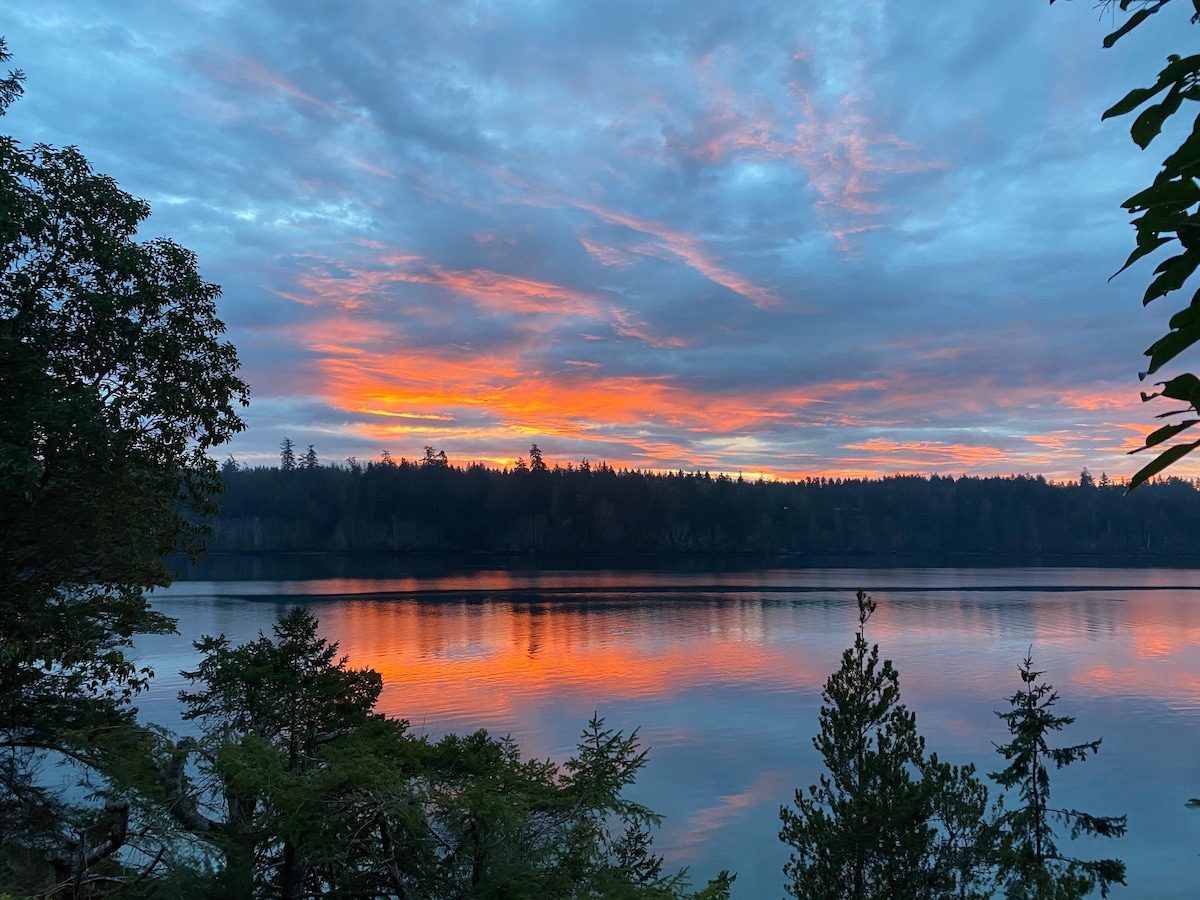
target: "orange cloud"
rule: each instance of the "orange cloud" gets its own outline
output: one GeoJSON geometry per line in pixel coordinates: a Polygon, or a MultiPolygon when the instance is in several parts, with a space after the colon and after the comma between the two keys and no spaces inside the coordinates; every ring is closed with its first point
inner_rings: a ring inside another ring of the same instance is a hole
{"type": "MultiPolygon", "coordinates": [[[[435,264],[419,256],[372,245],[373,265],[345,270],[315,258],[286,295],[326,315],[317,321],[288,329],[288,338],[314,354],[313,368],[290,379],[292,392],[315,394],[354,416],[347,428],[372,441],[434,443],[476,459],[495,460],[501,447],[548,435],[603,447],[589,454],[618,466],[760,473],[769,479],[820,476],[873,477],[898,472],[1041,472],[1056,478],[1074,478],[1083,466],[1115,476],[1135,470],[1139,460],[1124,461],[1123,452],[1140,446],[1151,425],[1135,421],[1144,414],[1136,397],[1118,387],[1061,392],[1034,385],[999,385],[986,378],[947,380],[920,368],[893,367],[887,375],[788,387],[713,390],[712,381],[670,374],[655,376],[609,375],[599,359],[554,360],[550,341],[564,333],[574,340],[610,341],[615,334],[655,348],[682,348],[686,341],[660,332],[620,304],[621,297],[479,268],[459,270],[435,264]],[[425,322],[442,328],[454,302],[468,304],[480,315],[504,319],[505,338],[484,347],[466,344],[423,346],[416,336],[425,322]],[[805,430],[827,426],[852,430],[828,459],[804,451],[805,430]],[[1027,435],[993,424],[1009,409],[1029,423],[1044,422],[1049,430],[1027,435]],[[406,290],[403,317],[394,316],[397,292],[406,290]],[[969,437],[946,440],[943,427],[969,437]],[[964,416],[975,417],[980,427],[961,426],[964,416]]],[[[963,348],[943,346],[932,354],[939,358],[958,358],[963,348]]],[[[607,220],[651,228],[651,224],[604,212],[607,220]]],[[[1191,475],[1198,464],[1176,467],[1176,474],[1191,475]]],[[[909,359],[928,359],[912,346],[909,359]]]]}
{"type": "Polygon", "coordinates": [[[518,356],[456,348],[407,348],[398,353],[359,352],[347,357],[332,356],[318,361],[320,391],[341,409],[362,412],[384,412],[458,417],[470,411],[484,414],[497,425],[498,433],[554,434],[593,438],[601,429],[615,425],[640,426],[651,424],[715,435],[753,432],[775,423],[796,422],[800,410],[873,385],[861,382],[831,382],[800,391],[785,389],[759,392],[752,398],[723,396],[682,385],[669,377],[602,376],[592,368],[573,366],[565,372],[549,373],[530,370],[518,356]]]}
{"type": "Polygon", "coordinates": [[[640,322],[631,314],[621,310],[613,309],[613,315],[615,320],[614,331],[619,335],[636,338],[649,346],[659,348],[679,348],[687,346],[687,342],[680,338],[672,337],[661,338],[651,334],[645,324],[640,322]]]}
{"type": "Polygon", "coordinates": [[[577,233],[578,239],[589,255],[605,266],[617,268],[625,268],[631,265],[633,261],[629,255],[616,248],[604,245],[592,240],[583,233],[577,233]]]}
{"type": "Polygon", "coordinates": [[[395,180],[394,174],[370,162],[348,155],[344,157],[350,164],[366,172],[388,179],[395,180]]]}
{"type": "Polygon", "coordinates": [[[955,443],[946,443],[931,441],[901,442],[883,438],[872,438],[861,442],[844,445],[844,449],[868,452],[878,461],[907,470],[919,470],[948,465],[960,465],[968,469],[992,464],[1013,458],[1012,452],[993,447],[955,443]]]}
{"type": "MultiPolygon", "coordinates": [[[[721,77],[711,53],[697,61],[697,76],[706,96],[705,112],[690,123],[691,142],[685,149],[695,160],[712,165],[732,157],[786,160],[806,171],[811,188],[819,195],[818,205],[839,211],[829,226],[841,249],[850,250],[850,236],[885,227],[882,223],[855,221],[861,217],[875,217],[886,211],[886,206],[870,198],[879,191],[876,176],[910,174],[944,168],[944,162],[915,158],[917,147],[875,127],[863,109],[866,99],[852,87],[832,103],[822,104],[795,79],[788,84],[797,106],[798,116],[777,115],[768,104],[738,95],[721,77]],[[847,222],[843,213],[856,217],[847,222]]],[[[854,86],[862,82],[861,72],[852,73],[854,86]]],[[[802,51],[795,58],[806,58],[802,51]]]]}
{"type": "Polygon", "coordinates": [[[1117,410],[1125,412],[1136,412],[1141,406],[1141,402],[1135,390],[1119,387],[1102,391],[1082,389],[1078,390],[1057,392],[1056,397],[1059,404],[1067,408],[1090,411],[1109,410],[1117,410]]]}
{"type": "MultiPolygon", "coordinates": [[[[605,223],[624,227],[655,238],[658,243],[645,247],[630,247],[629,251],[661,258],[673,258],[681,261],[714,283],[725,287],[749,300],[760,309],[774,309],[784,304],[776,294],[725,268],[716,257],[704,249],[698,239],[663,223],[607,209],[597,204],[573,198],[561,192],[520,177],[499,167],[475,164],[493,177],[519,188],[525,195],[525,202],[537,206],[568,205],[590,213],[605,223]]],[[[621,257],[611,253],[611,248],[603,248],[604,253],[598,253],[597,258],[610,265],[621,257]]],[[[585,243],[585,249],[600,250],[600,245],[585,243]]]]}
{"type": "Polygon", "coordinates": [[[454,294],[469,298],[482,308],[501,313],[556,313],[601,318],[601,314],[594,298],[586,293],[537,280],[515,277],[485,270],[447,271],[438,266],[430,266],[426,272],[399,272],[394,275],[395,280],[403,282],[431,284],[445,289],[454,294]]]}

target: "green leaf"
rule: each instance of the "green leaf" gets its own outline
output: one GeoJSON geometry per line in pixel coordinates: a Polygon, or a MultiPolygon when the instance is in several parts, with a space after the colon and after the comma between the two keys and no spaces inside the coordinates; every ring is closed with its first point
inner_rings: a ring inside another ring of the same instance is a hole
{"type": "Polygon", "coordinates": [[[1168,65],[1161,71],[1155,84],[1149,88],[1136,88],[1102,114],[1102,120],[1112,117],[1126,114],[1171,85],[1177,85],[1181,90],[1186,82],[1193,81],[1200,70],[1200,54],[1184,58],[1173,54],[1168,57],[1168,65]]]}
{"type": "Polygon", "coordinates": [[[1180,219],[1175,225],[1175,232],[1177,237],[1184,246],[1189,249],[1200,246],[1200,212],[1180,219]]]}
{"type": "Polygon", "coordinates": [[[1200,339],[1200,322],[1194,322],[1186,328],[1172,331],[1155,342],[1143,354],[1151,358],[1147,371],[1141,377],[1155,374],[1161,367],[1200,339]]]}
{"type": "Polygon", "coordinates": [[[1150,9],[1144,8],[1134,13],[1120,28],[1106,36],[1103,40],[1103,45],[1106,49],[1111,47],[1122,37],[1127,34],[1152,14],[1157,11],[1157,7],[1150,9]]]}
{"type": "Polygon", "coordinates": [[[1132,90],[1123,98],[1102,114],[1102,120],[1109,118],[1127,114],[1158,93],[1168,85],[1163,84],[1152,88],[1137,88],[1132,90]]]}
{"type": "MultiPolygon", "coordinates": [[[[1177,416],[1189,415],[1195,411],[1190,405],[1188,408],[1168,411],[1155,416],[1156,419],[1165,419],[1177,416]]],[[[1143,402],[1153,397],[1162,396],[1159,394],[1155,394],[1147,396],[1143,393],[1142,398],[1143,402]]]]}
{"type": "Polygon", "coordinates": [[[1130,223],[1136,228],[1139,243],[1148,237],[1154,236],[1162,232],[1171,232],[1175,231],[1179,223],[1185,219],[1186,215],[1177,210],[1173,210],[1165,207],[1149,207],[1130,223]]]}
{"type": "Polygon", "coordinates": [[[1148,107],[1135,119],[1130,131],[1132,139],[1144,150],[1160,132],[1163,124],[1168,117],[1177,111],[1183,99],[1178,82],[1172,85],[1167,95],[1162,102],[1148,107]]]}
{"type": "Polygon", "coordinates": [[[1130,452],[1135,453],[1156,446],[1198,423],[1200,419],[1192,419],[1162,427],[1149,434],[1145,439],[1145,445],[1130,452]]]}
{"type": "Polygon", "coordinates": [[[1200,170],[1200,115],[1194,123],[1192,132],[1176,151],[1170,155],[1164,160],[1162,174],[1168,177],[1189,176],[1200,170]]]}
{"type": "Polygon", "coordinates": [[[1127,493],[1144,483],[1172,464],[1176,462],[1200,446],[1200,441],[1192,443],[1176,445],[1169,448],[1140,470],[1131,478],[1127,493]]]}
{"type": "Polygon", "coordinates": [[[1200,323],[1200,290],[1197,290],[1192,299],[1190,305],[1174,315],[1169,322],[1170,329],[1179,330],[1189,327],[1195,323],[1200,323]]]}
{"type": "Polygon", "coordinates": [[[1151,253],[1159,247],[1175,238],[1156,236],[1144,243],[1140,239],[1138,245],[1125,262],[1109,279],[1110,280],[1120,274],[1141,258],[1151,253]]]}
{"type": "Polygon", "coordinates": [[[1152,281],[1143,298],[1143,306],[1154,300],[1182,287],[1200,263],[1200,249],[1190,249],[1164,261],[1154,270],[1158,276],[1152,281]]]}
{"type": "Polygon", "coordinates": [[[1168,84],[1172,82],[1180,82],[1200,72],[1200,55],[1194,55],[1187,57],[1182,57],[1177,54],[1171,54],[1167,56],[1168,64],[1160,73],[1158,84],[1168,84]]]}
{"type": "Polygon", "coordinates": [[[1200,409],[1200,378],[1191,373],[1184,373],[1162,384],[1161,396],[1190,403],[1200,409]]]}
{"type": "Polygon", "coordinates": [[[1173,179],[1160,179],[1150,187],[1134,195],[1125,201],[1121,206],[1132,213],[1155,208],[1185,209],[1200,202],[1200,187],[1193,178],[1173,179]]]}

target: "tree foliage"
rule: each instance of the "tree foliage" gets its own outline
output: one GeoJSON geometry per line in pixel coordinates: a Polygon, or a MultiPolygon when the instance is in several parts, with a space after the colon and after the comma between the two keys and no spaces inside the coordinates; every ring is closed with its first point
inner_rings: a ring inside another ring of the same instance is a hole
{"type": "Polygon", "coordinates": [[[296,456],[293,442],[290,438],[286,437],[281,441],[280,448],[280,470],[289,472],[296,470],[296,456]]]}
{"type": "Polygon", "coordinates": [[[924,739],[917,733],[915,717],[900,701],[899,676],[890,660],[881,660],[878,644],[867,646],[864,629],[876,606],[861,589],[857,595],[859,626],[853,646],[844,651],[840,669],[829,677],[823,691],[819,734],[812,740],[828,771],[807,792],[796,790],[794,808],[781,807],[781,839],[794,849],[784,869],[786,892],[798,898],[843,898],[851,900],[985,896],[980,892],[982,821],[988,795],[971,767],[955,768],[926,756],[924,739]]]}
{"type": "Polygon", "coordinates": [[[329,777],[319,749],[381,718],[372,712],[383,682],[374,671],[349,669],[345,658],[337,658],[337,647],[317,635],[317,620],[298,607],[279,619],[273,635],[233,648],[224,636],[203,638],[194,644],[203,656],[197,669],[181,673],[202,689],[181,692],[185,720],[198,720],[208,729],[203,741],[184,740],[174,747],[165,770],[168,796],[177,819],[198,837],[211,840],[223,855],[222,889],[236,893],[248,892],[259,884],[272,884],[281,897],[302,896],[312,878],[307,852],[314,811],[323,805],[320,790],[329,777]],[[211,787],[198,797],[190,792],[185,767],[191,755],[199,757],[201,773],[211,787]],[[205,804],[222,812],[213,818],[203,812],[205,804]]]}
{"type": "MultiPolygon", "coordinates": [[[[214,309],[219,288],[200,279],[193,254],[167,239],[137,241],[136,231],[150,209],[91,168],[78,149],[21,144],[0,136],[0,499],[5,521],[0,533],[0,600],[5,624],[0,643],[0,869],[13,868],[24,849],[45,850],[54,859],[75,858],[87,870],[92,854],[69,824],[72,812],[32,778],[37,754],[51,751],[90,765],[101,764],[105,747],[132,718],[126,702],[150,676],[125,654],[134,633],[170,630],[170,621],[150,610],[144,592],[170,580],[161,557],[177,549],[195,550],[202,531],[195,518],[214,509],[210,499],[220,488],[219,473],[207,452],[243,427],[236,410],[249,391],[236,374],[238,358],[214,309]]],[[[0,115],[22,91],[20,72],[0,80],[0,115]]],[[[121,827],[98,843],[115,853],[121,827]]],[[[10,57],[0,40],[0,62],[10,57]]]]}
{"type": "Polygon", "coordinates": [[[1099,752],[1101,739],[1063,747],[1050,747],[1048,737],[1075,721],[1051,712],[1059,697],[1051,685],[1041,680],[1042,672],[1033,669],[1032,657],[1027,655],[1019,667],[1023,687],[1010,698],[1010,710],[997,713],[1007,726],[1012,740],[996,749],[1008,763],[1004,769],[989,776],[1007,791],[1016,791],[1020,804],[1001,810],[997,822],[999,830],[999,878],[1009,900],[1073,900],[1090,894],[1097,886],[1106,898],[1112,883],[1124,884],[1125,865],[1118,859],[1084,860],[1064,855],[1058,850],[1056,824],[1067,829],[1072,839],[1080,836],[1119,837],[1126,832],[1126,817],[1100,817],[1070,809],[1051,806],[1049,766],[1059,769],[1099,752]]]}
{"type": "Polygon", "coordinates": [[[856,556],[906,554],[1094,555],[1108,557],[1193,556],[1200,552],[1200,493],[1191,482],[1166,478],[1127,496],[1104,476],[1058,485],[1036,476],[988,477],[891,476],[880,479],[813,478],[793,483],[743,480],[700,472],[655,473],[614,469],[604,464],[550,466],[543,472],[489,469],[477,464],[464,467],[390,458],[340,467],[326,466],[289,472],[275,468],[231,467],[221,474],[226,486],[221,512],[212,522],[211,549],[228,552],[332,552],[485,551],[607,552],[852,554],[856,556]]]}
{"type": "Polygon", "coordinates": [[[1120,837],[1126,830],[1126,818],[1097,816],[1051,805],[1049,767],[1062,768],[1098,752],[1100,740],[1053,748],[1048,737],[1075,721],[1052,712],[1058,696],[1026,657],[1020,667],[1023,688],[1010,698],[1010,710],[997,714],[1007,725],[1012,740],[996,748],[1009,764],[990,776],[1006,793],[989,812],[988,795],[973,766],[953,767],[926,753],[913,716],[900,701],[898,672],[865,638],[865,627],[876,607],[870,596],[858,591],[859,628],[853,645],[843,653],[842,666],[825,682],[818,735],[812,740],[828,771],[806,791],[796,790],[794,808],[781,807],[781,839],[793,849],[784,870],[787,893],[806,900],[865,900],[869,898],[989,898],[999,888],[1009,900],[1079,900],[1098,888],[1105,897],[1114,883],[1124,884],[1125,865],[1118,859],[1085,860],[1063,854],[1058,846],[1060,828],[1070,836],[1120,837]]]}
{"type": "Polygon", "coordinates": [[[577,754],[563,765],[522,758],[515,743],[482,732],[433,741],[409,734],[406,723],[374,712],[382,681],[374,671],[350,669],[335,645],[319,637],[316,617],[295,608],[278,621],[273,634],[233,648],[224,637],[206,637],[195,643],[203,658],[198,668],[184,673],[199,689],[181,693],[187,717],[205,725],[204,737],[166,743],[161,755],[167,802],[178,823],[217,854],[221,862],[203,890],[215,896],[307,897],[311,896],[457,898],[705,898],[727,897],[730,878],[723,873],[699,894],[688,893],[683,872],[664,877],[661,858],[653,853],[650,831],[660,817],[622,796],[646,761],[636,736],[609,729],[595,716],[582,735],[577,754]]]}
{"type": "MultiPolygon", "coordinates": [[[[1190,133],[1179,146],[1168,152],[1152,184],[1131,196],[1121,205],[1132,215],[1136,236],[1135,247],[1117,274],[1164,247],[1174,254],[1157,263],[1142,299],[1143,306],[1182,289],[1190,282],[1200,262],[1200,116],[1196,115],[1190,133]]],[[[1139,110],[1130,127],[1131,138],[1143,151],[1161,134],[1164,124],[1183,108],[1183,101],[1200,101],[1200,55],[1183,56],[1172,54],[1152,85],[1134,89],[1103,113],[1102,119],[1127,115],[1139,110]]],[[[1187,439],[1168,444],[1200,422],[1200,377],[1185,372],[1157,384],[1155,391],[1142,393],[1142,401],[1162,397],[1186,405],[1157,415],[1159,419],[1175,420],[1149,433],[1140,449],[1160,451],[1154,460],[1143,466],[1130,481],[1131,490],[1200,447],[1200,441],[1187,439]]],[[[1150,361],[1141,379],[1153,375],[1200,339],[1200,289],[1196,290],[1188,305],[1170,317],[1167,332],[1144,352],[1150,361]]],[[[1104,38],[1103,45],[1108,49],[1152,16],[1160,12],[1172,0],[1106,0],[1100,5],[1129,15],[1118,28],[1104,38]]],[[[1191,24],[1200,23],[1200,2],[1192,1],[1191,24]]]]}

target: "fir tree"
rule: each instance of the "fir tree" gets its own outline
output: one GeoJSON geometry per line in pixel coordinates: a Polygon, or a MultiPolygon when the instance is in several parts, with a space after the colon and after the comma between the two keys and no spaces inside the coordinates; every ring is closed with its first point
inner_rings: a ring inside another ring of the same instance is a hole
{"type": "Polygon", "coordinates": [[[280,468],[284,471],[293,471],[296,467],[296,456],[293,442],[289,437],[285,437],[280,445],[280,468]]]}
{"type": "MultiPolygon", "coordinates": [[[[547,760],[523,759],[515,742],[479,731],[467,736],[448,735],[436,743],[408,732],[407,722],[387,717],[374,710],[383,684],[377,672],[349,667],[337,644],[320,637],[317,618],[297,608],[282,617],[268,636],[235,647],[222,635],[195,642],[203,657],[196,669],[182,673],[195,689],[181,692],[185,718],[204,725],[204,735],[163,745],[160,773],[170,814],[195,838],[215,872],[192,874],[204,897],[400,897],[426,900],[604,898],[608,900],[728,900],[733,876],[725,872],[694,892],[684,871],[664,875],[662,858],[653,852],[651,832],[661,817],[623,795],[647,760],[636,735],[609,729],[598,716],[589,721],[574,757],[561,766],[547,760]]],[[[181,896],[168,885],[154,896],[181,896]]]]}
{"type": "Polygon", "coordinates": [[[544,472],[549,470],[543,459],[541,450],[535,442],[530,449],[530,460],[529,467],[532,472],[544,472]]]}
{"type": "Polygon", "coordinates": [[[1065,747],[1049,747],[1046,736],[1074,722],[1074,718],[1054,715],[1051,710],[1059,698],[1052,685],[1040,680],[1043,672],[1034,670],[1030,653],[1019,666],[1023,687],[1009,699],[1011,710],[996,713],[1007,725],[1013,740],[996,749],[1009,763],[1002,771],[988,775],[1003,788],[1017,791],[1022,805],[1000,813],[999,878],[1009,900],[1073,900],[1090,894],[1098,885],[1104,898],[1114,882],[1124,884],[1125,864],[1116,858],[1087,861],[1060,854],[1056,841],[1055,822],[1067,827],[1072,838],[1082,835],[1121,837],[1126,831],[1126,817],[1099,817],[1071,809],[1051,807],[1048,762],[1058,769],[1097,753],[1101,739],[1065,747]]]}
{"type": "Polygon", "coordinates": [[[427,444],[424,448],[424,457],[421,463],[422,466],[430,468],[439,468],[444,469],[449,467],[448,459],[444,450],[438,450],[427,444]]]}
{"type": "Polygon", "coordinates": [[[859,628],[853,646],[843,653],[841,669],[831,675],[824,686],[819,733],[813,740],[829,771],[806,793],[797,789],[794,809],[782,807],[780,838],[795,849],[784,869],[787,893],[799,898],[844,898],[854,900],[976,896],[977,843],[987,793],[970,768],[956,768],[925,757],[925,743],[916,730],[915,716],[900,701],[898,674],[890,660],[880,661],[879,647],[865,642],[865,625],[877,606],[864,591],[858,591],[859,628]]]}

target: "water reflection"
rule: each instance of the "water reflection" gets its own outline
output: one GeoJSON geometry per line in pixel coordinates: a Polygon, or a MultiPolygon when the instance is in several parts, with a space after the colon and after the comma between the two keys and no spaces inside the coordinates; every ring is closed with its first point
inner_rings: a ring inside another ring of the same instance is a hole
{"type": "Polygon", "coordinates": [[[407,601],[341,603],[321,611],[325,629],[339,637],[355,665],[375,667],[385,678],[382,706],[395,715],[439,721],[469,721],[519,727],[519,711],[551,696],[585,709],[652,697],[662,703],[705,682],[762,686],[764,673],[771,673],[771,690],[810,691],[826,674],[810,663],[811,653],[794,653],[790,642],[775,640],[769,621],[776,610],[759,600],[722,602],[695,597],[685,602],[578,602],[559,607],[544,603],[422,603],[407,601]]]}
{"type": "Polygon", "coordinates": [[[308,603],[354,665],[375,667],[386,680],[382,708],[430,734],[481,727],[514,734],[527,754],[564,759],[594,709],[619,728],[639,727],[654,752],[636,797],[669,817],[658,843],[674,864],[695,863],[700,877],[725,864],[741,871],[736,898],[780,897],[785,852],[776,839],[778,806],[820,773],[813,747],[821,685],[851,639],[855,623],[853,589],[868,585],[881,605],[868,634],[899,667],[904,697],[932,748],[953,762],[977,761],[985,771],[998,765],[992,744],[1005,738],[994,712],[1018,688],[1017,663],[1030,650],[1062,695],[1061,712],[1078,718],[1072,738],[1106,737],[1101,755],[1054,781],[1061,802],[1101,814],[1129,813],[1130,833],[1116,852],[1130,862],[1131,896],[1193,897],[1200,837],[1200,814],[1186,811],[1182,800],[1200,793],[1200,766],[1193,753],[1200,731],[1200,598],[1189,570],[945,569],[720,571],[716,572],[491,571],[262,582],[242,580],[182,582],[159,596],[158,606],[179,619],[182,636],[149,638],[138,645],[160,678],[143,706],[152,719],[172,723],[178,670],[195,664],[189,641],[200,634],[224,632],[235,642],[252,638],[291,603],[308,603]]]}

